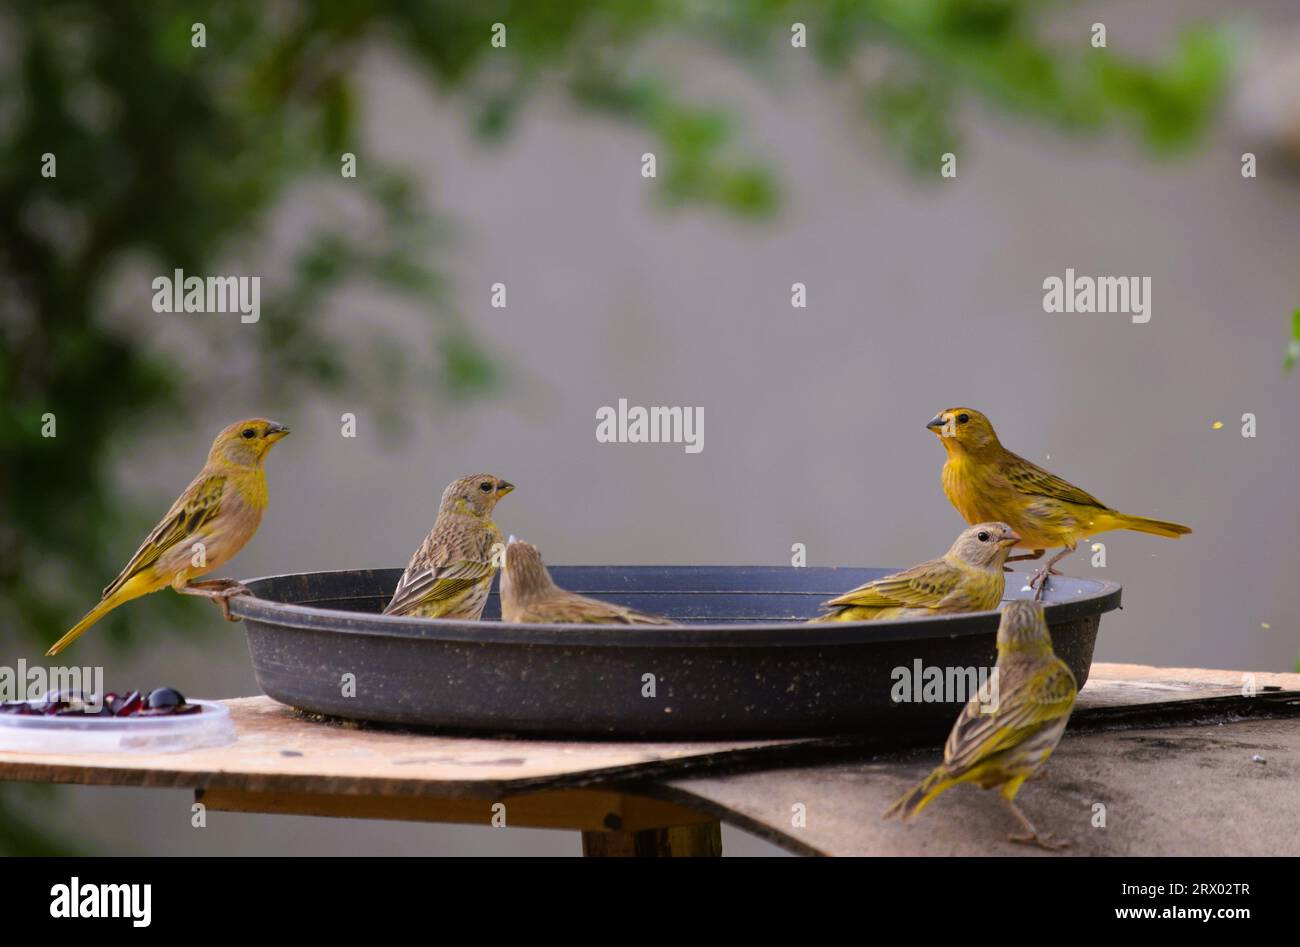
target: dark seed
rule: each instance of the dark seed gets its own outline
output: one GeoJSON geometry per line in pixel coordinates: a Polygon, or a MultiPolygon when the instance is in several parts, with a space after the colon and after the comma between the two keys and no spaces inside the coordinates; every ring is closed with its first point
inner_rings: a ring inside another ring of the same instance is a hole
{"type": "Polygon", "coordinates": [[[185,704],[185,697],[173,688],[159,688],[152,691],[148,696],[147,704],[150,709],[170,708],[185,704]]]}

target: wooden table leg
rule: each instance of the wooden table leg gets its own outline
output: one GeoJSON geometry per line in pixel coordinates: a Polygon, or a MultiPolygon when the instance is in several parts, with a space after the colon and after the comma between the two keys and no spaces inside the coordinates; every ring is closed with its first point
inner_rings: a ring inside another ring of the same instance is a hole
{"type": "Polygon", "coordinates": [[[587,857],[721,857],[722,851],[720,823],[715,821],[678,827],[632,831],[582,831],[583,855],[587,857]]]}

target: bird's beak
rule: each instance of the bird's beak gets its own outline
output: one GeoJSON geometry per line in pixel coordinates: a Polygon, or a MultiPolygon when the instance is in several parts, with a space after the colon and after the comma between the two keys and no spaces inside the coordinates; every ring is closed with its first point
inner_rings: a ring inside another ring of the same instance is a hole
{"type": "Polygon", "coordinates": [[[937,415],[928,422],[927,421],[926,427],[937,433],[939,433],[946,423],[942,415],[937,415]]]}
{"type": "Polygon", "coordinates": [[[515,489],[514,485],[506,481],[500,481],[498,484],[498,493],[501,495],[505,495],[511,492],[515,489]]]}
{"type": "Polygon", "coordinates": [[[277,441],[288,435],[290,431],[287,427],[276,422],[272,422],[267,425],[265,437],[272,442],[277,441]]]}
{"type": "Polygon", "coordinates": [[[1021,541],[1022,537],[1013,531],[1006,534],[1001,541],[1001,545],[1010,547],[1015,545],[1021,541]]]}

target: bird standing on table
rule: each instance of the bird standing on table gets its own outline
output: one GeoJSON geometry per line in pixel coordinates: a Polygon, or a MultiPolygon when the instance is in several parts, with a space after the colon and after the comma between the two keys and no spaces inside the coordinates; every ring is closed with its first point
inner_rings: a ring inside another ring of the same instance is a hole
{"type": "Polygon", "coordinates": [[[1009,561],[1040,559],[1049,548],[1065,547],[1034,574],[1030,582],[1040,599],[1050,575],[1058,575],[1053,566],[1074,550],[1082,538],[1115,529],[1127,529],[1175,539],[1192,531],[1188,526],[1119,513],[1082,490],[1002,447],[988,418],[971,408],[952,408],[940,412],[926,424],[940,439],[948,454],[941,478],[948,499],[969,524],[994,519],[1007,523],[1022,537],[1018,545],[1035,550],[1032,555],[1012,557],[1009,561]]]}
{"type": "Polygon", "coordinates": [[[513,490],[515,486],[500,478],[487,473],[454,480],[444,491],[435,523],[431,531],[412,557],[383,614],[434,618],[479,619],[488,598],[492,581],[498,569],[503,536],[490,517],[498,501],[513,490]]]}
{"type": "Polygon", "coordinates": [[[268,497],[262,462],[271,447],[290,432],[284,425],[261,418],[239,421],[223,429],[214,440],[204,467],[154,528],[116,579],[103,590],[101,602],[47,651],[47,656],[55,656],[107,613],[123,603],[169,586],[179,593],[209,596],[220,602],[225,616],[229,619],[228,597],[246,590],[233,580],[192,581],[224,564],[242,549],[258,528],[268,497]]]}
{"type": "Polygon", "coordinates": [[[1003,567],[1008,555],[1020,538],[1006,523],[990,522],[976,525],[962,532],[944,556],[865,584],[825,603],[823,607],[832,612],[812,621],[868,621],[995,609],[1002,599],[1005,583],[1003,567]]]}
{"type": "Polygon", "coordinates": [[[958,783],[974,783],[987,790],[996,788],[1027,834],[1010,836],[1010,841],[1032,843],[1051,850],[1067,847],[1069,843],[1038,832],[1014,801],[1021,786],[1049,757],[1062,737],[1077,694],[1077,681],[1067,665],[1054,654],[1042,605],[1018,599],[1005,605],[997,636],[996,695],[976,695],[965,705],[945,744],[943,763],[886,811],[885,818],[897,815],[904,821],[911,820],[937,796],[958,783]]]}
{"type": "Polygon", "coordinates": [[[508,623],[673,625],[671,620],[622,606],[572,593],[557,586],[548,572],[536,547],[512,537],[505,550],[505,560],[500,587],[502,619],[508,623]]]}

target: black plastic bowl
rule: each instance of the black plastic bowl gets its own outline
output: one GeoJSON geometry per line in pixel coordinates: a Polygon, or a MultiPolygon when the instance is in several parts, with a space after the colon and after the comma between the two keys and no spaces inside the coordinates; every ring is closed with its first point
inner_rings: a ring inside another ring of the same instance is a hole
{"type": "MultiPolygon", "coordinates": [[[[996,612],[886,622],[803,624],[825,599],[893,570],[854,568],[557,566],[550,570],[564,588],[672,617],[685,627],[563,626],[502,624],[495,589],[479,622],[390,617],[379,614],[396,585],[401,569],[294,574],[245,581],[254,595],[232,599],[231,611],[244,619],[257,683],[273,699],[304,710],[346,718],[462,732],[608,738],[753,738],[862,733],[885,727],[894,735],[932,740],[948,730],[965,695],[949,702],[895,701],[898,681],[928,669],[991,668],[995,661],[996,612]],[[345,675],[354,675],[355,696],[345,696],[345,675]]],[[[1101,613],[1120,606],[1120,587],[1113,583],[1059,577],[1048,586],[1047,613],[1056,652],[1071,667],[1081,687],[1088,675],[1101,613]]],[[[1021,598],[1024,574],[1008,575],[1008,594],[1021,598]]]]}

